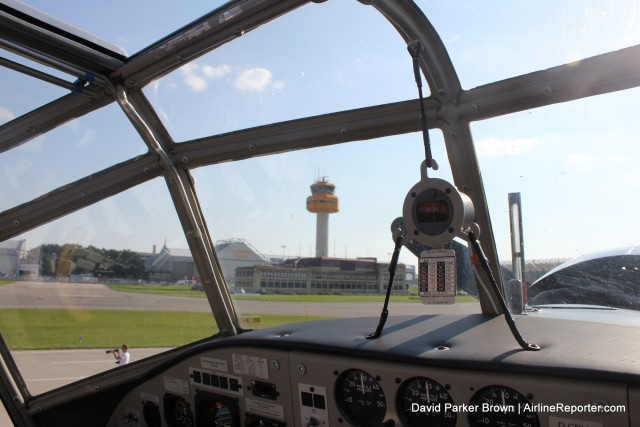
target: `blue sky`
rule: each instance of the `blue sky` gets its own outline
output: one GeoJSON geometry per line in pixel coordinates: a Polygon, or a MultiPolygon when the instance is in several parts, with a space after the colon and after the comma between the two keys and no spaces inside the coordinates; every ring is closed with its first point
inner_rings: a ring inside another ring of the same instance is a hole
{"type": "MultiPolygon", "coordinates": [[[[245,36],[150,84],[144,91],[175,140],[181,141],[284,120],[417,97],[410,58],[401,39],[383,18],[357,1],[330,0],[322,4],[310,4],[245,36]]],[[[476,122],[472,126],[499,250],[505,260],[509,255],[509,227],[506,215],[508,192],[522,192],[526,253],[531,258],[573,257],[590,251],[640,243],[640,232],[634,229],[640,180],[634,172],[639,152],[636,137],[640,131],[634,112],[637,108],[638,90],[476,122]]],[[[314,246],[315,219],[303,206],[315,177],[326,174],[335,184],[342,210],[330,218],[330,254],[387,258],[393,249],[388,224],[401,213],[405,194],[418,180],[423,151],[419,133],[201,168],[193,171],[204,212],[214,239],[245,238],[264,253],[308,256],[314,246]]],[[[442,36],[465,89],[560,64],[640,42],[640,11],[633,1],[509,2],[417,1],[442,36]]],[[[112,105],[0,156],[0,167],[6,184],[0,191],[0,211],[60,186],[147,150],[117,106],[112,105]]],[[[162,181],[157,180],[26,234],[30,246],[42,241],[73,242],[150,251],[152,244],[187,247],[162,181]]],[[[143,2],[112,2],[98,13],[80,2],[67,1],[63,5],[42,0],[28,3],[118,44],[131,54],[223,2],[153,2],[147,11],[143,2]]],[[[2,69],[0,123],[62,95],[64,91],[2,69]]],[[[432,176],[448,179],[450,175],[441,134],[432,130],[435,157],[443,168],[432,176]]],[[[405,251],[403,261],[411,264],[416,260],[405,251]]]]}

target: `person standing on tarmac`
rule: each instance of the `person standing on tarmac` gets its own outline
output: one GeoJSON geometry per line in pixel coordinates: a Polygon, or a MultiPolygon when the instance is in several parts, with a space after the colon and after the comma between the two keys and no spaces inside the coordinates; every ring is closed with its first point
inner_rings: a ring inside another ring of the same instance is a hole
{"type": "Polygon", "coordinates": [[[123,344],[121,348],[122,349],[115,349],[113,352],[114,358],[116,359],[116,363],[120,366],[128,364],[130,360],[130,353],[129,353],[127,344],[123,344]]]}

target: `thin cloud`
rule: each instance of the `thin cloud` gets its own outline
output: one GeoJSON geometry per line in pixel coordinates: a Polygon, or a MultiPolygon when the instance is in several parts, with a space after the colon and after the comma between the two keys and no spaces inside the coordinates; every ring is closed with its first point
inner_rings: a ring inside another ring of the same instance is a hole
{"type": "Polygon", "coordinates": [[[248,69],[241,72],[236,76],[234,83],[234,87],[239,90],[262,91],[270,86],[272,77],[272,73],[268,70],[264,68],[254,68],[252,69],[248,69]]]}
{"type": "Polygon", "coordinates": [[[180,68],[180,71],[184,77],[183,82],[195,92],[200,92],[206,90],[208,86],[208,80],[210,79],[221,78],[230,72],[230,67],[227,65],[223,65],[215,67],[209,65],[201,66],[195,62],[191,62],[180,68]]]}
{"type": "Polygon", "coordinates": [[[231,67],[227,65],[222,65],[217,67],[213,67],[208,65],[202,66],[202,71],[204,75],[210,78],[220,78],[225,76],[231,71],[231,67]]]}
{"type": "MultiPolygon", "coordinates": [[[[202,66],[195,62],[191,62],[180,68],[184,83],[194,92],[201,92],[207,89],[211,80],[221,78],[229,75],[232,71],[232,67],[225,64],[216,67],[208,65],[202,66]]],[[[278,90],[283,90],[286,84],[282,81],[273,81],[273,77],[272,72],[267,69],[258,67],[243,70],[237,73],[233,81],[233,85],[237,90],[248,91],[256,91],[260,92],[267,89],[278,90]]]]}
{"type": "Polygon", "coordinates": [[[275,90],[281,90],[285,88],[285,83],[282,81],[277,81],[272,84],[272,89],[275,90]]]}
{"type": "Polygon", "coordinates": [[[9,121],[13,120],[16,116],[8,109],[4,107],[0,107],[0,121],[8,122],[9,121]]]}
{"type": "Polygon", "coordinates": [[[89,130],[85,131],[80,140],[78,144],[78,148],[82,149],[84,151],[88,150],[91,146],[93,141],[95,140],[96,132],[91,129],[87,129],[89,130]]]}
{"type": "Polygon", "coordinates": [[[483,139],[476,142],[476,149],[478,156],[483,157],[497,158],[498,157],[518,155],[529,151],[540,142],[535,138],[511,138],[503,139],[492,137],[483,139]]]}
{"type": "Polygon", "coordinates": [[[184,77],[183,82],[188,86],[194,91],[197,92],[205,90],[207,87],[207,83],[205,78],[200,72],[198,64],[194,62],[187,64],[179,69],[184,77]]]}

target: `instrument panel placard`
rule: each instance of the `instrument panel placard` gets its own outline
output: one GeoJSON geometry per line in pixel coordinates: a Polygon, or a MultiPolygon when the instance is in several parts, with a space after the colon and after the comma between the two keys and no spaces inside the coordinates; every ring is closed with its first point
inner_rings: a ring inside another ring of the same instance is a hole
{"type": "Polygon", "coordinates": [[[269,379],[268,362],[266,358],[263,358],[233,353],[232,360],[233,372],[238,374],[251,376],[263,379],[269,379]]]}

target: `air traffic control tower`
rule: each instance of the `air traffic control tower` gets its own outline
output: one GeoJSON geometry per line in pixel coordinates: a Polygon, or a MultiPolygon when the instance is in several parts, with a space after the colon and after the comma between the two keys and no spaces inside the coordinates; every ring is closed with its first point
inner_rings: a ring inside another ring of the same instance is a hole
{"type": "Polygon", "coordinates": [[[329,182],[323,177],[310,186],[312,195],[307,198],[307,211],[317,214],[316,239],[316,257],[328,257],[329,214],[338,212],[338,198],[334,195],[335,185],[329,182]]]}

